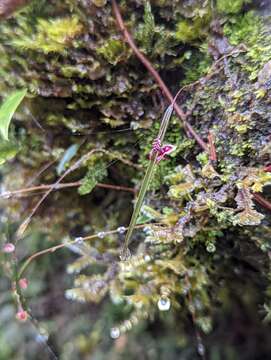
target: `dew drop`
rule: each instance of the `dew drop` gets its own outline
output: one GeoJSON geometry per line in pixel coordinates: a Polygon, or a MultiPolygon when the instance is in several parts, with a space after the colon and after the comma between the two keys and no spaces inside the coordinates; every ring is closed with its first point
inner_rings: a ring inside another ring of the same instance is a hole
{"type": "Polygon", "coordinates": [[[194,275],[194,271],[192,269],[188,269],[187,273],[188,277],[192,277],[194,275]]]}
{"type": "Polygon", "coordinates": [[[76,237],[75,239],[75,243],[80,244],[82,244],[84,241],[83,237],[76,237]]]}
{"type": "Polygon", "coordinates": [[[43,328],[39,330],[41,331],[37,334],[37,335],[35,339],[38,343],[44,343],[48,341],[49,335],[46,329],[43,328]]]}
{"type": "Polygon", "coordinates": [[[214,253],[216,251],[216,247],[213,243],[209,243],[206,248],[206,250],[210,253],[214,253]]]}
{"type": "Polygon", "coordinates": [[[147,255],[144,256],[144,260],[147,262],[151,261],[151,256],[147,254],[147,255]]]}
{"type": "Polygon", "coordinates": [[[1,197],[5,199],[7,199],[11,198],[11,193],[9,192],[5,192],[1,194],[1,197]]]}
{"type": "Polygon", "coordinates": [[[117,228],[117,232],[120,234],[124,234],[126,232],[126,228],[123,226],[117,228]]]}
{"type": "Polygon", "coordinates": [[[120,329],[116,327],[112,327],[114,328],[111,328],[110,333],[110,335],[112,339],[116,339],[119,338],[120,334],[120,329]]]}
{"type": "Polygon", "coordinates": [[[65,295],[66,299],[70,300],[74,300],[75,298],[74,294],[72,290],[66,290],[65,295]]]}
{"type": "Polygon", "coordinates": [[[171,303],[169,298],[167,297],[161,297],[158,302],[157,304],[160,311],[168,311],[170,309],[171,303]]]}
{"type": "Polygon", "coordinates": [[[153,233],[151,228],[147,226],[143,228],[143,232],[147,235],[152,235],[152,233],[153,233]]]}
{"type": "Polygon", "coordinates": [[[205,354],[205,349],[204,345],[200,342],[199,344],[198,342],[197,350],[199,355],[204,356],[205,354]]]}
{"type": "Polygon", "coordinates": [[[40,344],[45,344],[43,343],[47,342],[48,338],[48,336],[40,334],[37,334],[35,338],[36,341],[40,344]]]}
{"type": "Polygon", "coordinates": [[[98,238],[103,239],[105,236],[105,232],[99,232],[97,235],[98,238]]]}

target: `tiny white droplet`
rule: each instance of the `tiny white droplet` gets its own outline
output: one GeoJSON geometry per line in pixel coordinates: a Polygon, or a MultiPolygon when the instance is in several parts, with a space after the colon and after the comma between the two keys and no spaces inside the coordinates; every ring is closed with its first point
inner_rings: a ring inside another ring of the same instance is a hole
{"type": "Polygon", "coordinates": [[[123,226],[117,228],[117,232],[120,234],[124,234],[126,232],[126,228],[123,226]]]}
{"type": "Polygon", "coordinates": [[[199,355],[203,356],[204,354],[205,356],[205,348],[203,344],[201,343],[199,343],[197,347],[197,348],[199,355]]]}
{"type": "Polygon", "coordinates": [[[112,328],[110,331],[110,335],[112,339],[116,339],[119,338],[120,334],[120,329],[116,327],[112,328]]]}
{"type": "Polygon", "coordinates": [[[105,232],[99,232],[97,235],[97,237],[103,239],[105,236],[105,232]]]}
{"type": "Polygon", "coordinates": [[[75,241],[77,244],[82,244],[84,242],[83,237],[77,237],[76,236],[75,241]]]}
{"type": "Polygon", "coordinates": [[[214,253],[216,251],[216,247],[213,243],[209,243],[206,248],[206,250],[210,253],[214,253]]]}
{"type": "Polygon", "coordinates": [[[3,192],[1,195],[2,198],[7,199],[11,198],[11,193],[7,191],[8,192],[3,192]]]}
{"type": "Polygon", "coordinates": [[[145,261],[147,262],[151,261],[151,256],[149,255],[145,255],[144,258],[145,261]]]}
{"type": "Polygon", "coordinates": [[[170,309],[171,303],[169,298],[167,297],[161,297],[158,302],[157,304],[160,311],[168,311],[170,309]]]}
{"type": "Polygon", "coordinates": [[[147,226],[143,228],[143,232],[147,235],[152,235],[153,232],[151,228],[147,226]]]}
{"type": "Polygon", "coordinates": [[[191,287],[191,285],[189,284],[185,285],[184,284],[182,291],[184,295],[187,295],[191,287]]]}
{"type": "Polygon", "coordinates": [[[187,273],[188,277],[192,277],[194,274],[193,270],[192,269],[188,269],[187,273]]]}

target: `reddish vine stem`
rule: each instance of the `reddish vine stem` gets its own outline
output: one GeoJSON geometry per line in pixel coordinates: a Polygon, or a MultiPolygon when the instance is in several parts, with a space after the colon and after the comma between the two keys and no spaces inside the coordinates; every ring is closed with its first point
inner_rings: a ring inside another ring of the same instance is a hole
{"type": "Polygon", "coordinates": [[[263,197],[258,193],[253,193],[253,197],[255,201],[256,201],[262,206],[268,210],[271,211],[271,203],[263,197]]]}
{"type": "MultiPolygon", "coordinates": [[[[81,185],[83,181],[74,181],[76,182],[64,183],[59,183],[55,188],[54,185],[55,184],[42,184],[42,185],[25,188],[12,191],[8,191],[1,194],[0,197],[4,198],[8,198],[11,196],[21,195],[22,194],[32,192],[43,190],[47,190],[51,188],[51,187],[54,187],[54,189],[53,190],[65,189],[63,188],[77,187],[81,185]]],[[[119,191],[122,191],[136,193],[136,189],[128,187],[124,186],[115,185],[111,184],[99,183],[98,182],[97,187],[119,191]]]]}
{"type": "Polygon", "coordinates": [[[210,130],[208,135],[209,149],[209,158],[210,160],[215,162],[216,160],[217,162],[217,157],[215,145],[214,141],[214,137],[211,131],[210,130]]]}
{"type": "Polygon", "coordinates": [[[187,116],[182,110],[176,102],[176,97],[174,98],[173,96],[159,74],[154,68],[150,61],[142,54],[136,45],[132,37],[128,31],[125,25],[118,5],[116,0],[112,0],[113,11],[118,25],[126,41],[133,51],[134,53],[151,74],[159,86],[165,96],[172,105],[173,105],[176,112],[179,117],[183,122],[185,126],[188,131],[194,138],[202,149],[208,152],[208,146],[203,140],[196,132],[192,126],[187,122],[187,116]]]}
{"type": "MultiPolygon", "coordinates": [[[[180,117],[189,133],[192,135],[202,149],[208,153],[209,153],[209,147],[196,132],[192,126],[187,122],[187,116],[178,105],[176,102],[177,98],[180,93],[182,89],[179,91],[175,97],[173,97],[167,86],[161,78],[159,74],[154,68],[150,62],[140,51],[136,45],[132,37],[128,31],[125,25],[118,5],[116,0],[112,0],[112,5],[114,14],[118,25],[126,41],[137,57],[147,69],[151,74],[158,84],[163,93],[168,100],[174,107],[174,109],[179,117],[180,117]]],[[[261,205],[267,209],[271,211],[271,205],[268,201],[258,194],[254,194],[254,199],[261,205]]]]}

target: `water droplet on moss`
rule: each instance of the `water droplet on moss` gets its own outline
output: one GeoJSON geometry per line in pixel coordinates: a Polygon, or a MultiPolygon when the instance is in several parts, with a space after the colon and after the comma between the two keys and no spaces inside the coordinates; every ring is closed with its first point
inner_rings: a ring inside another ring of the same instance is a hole
{"type": "Polygon", "coordinates": [[[123,226],[117,228],[117,232],[120,234],[124,234],[126,232],[126,228],[123,226]]]}
{"type": "Polygon", "coordinates": [[[151,261],[151,256],[147,254],[147,255],[144,256],[144,260],[147,262],[151,261]]]}
{"type": "Polygon", "coordinates": [[[97,237],[103,239],[105,236],[105,232],[99,232],[97,235],[97,237]]]}
{"type": "Polygon", "coordinates": [[[170,309],[171,303],[169,298],[167,297],[161,297],[158,302],[158,304],[157,304],[160,311],[168,311],[170,309]]]}
{"type": "Polygon", "coordinates": [[[213,243],[209,243],[206,248],[206,250],[210,253],[214,253],[216,251],[216,247],[213,243]]]}
{"type": "Polygon", "coordinates": [[[197,350],[200,356],[201,354],[201,356],[205,355],[205,348],[203,344],[201,343],[199,343],[197,347],[197,350]]]}
{"type": "Polygon", "coordinates": [[[153,232],[151,228],[147,226],[143,228],[143,232],[147,235],[152,235],[153,232]]]}
{"type": "Polygon", "coordinates": [[[5,192],[1,194],[1,196],[3,199],[7,199],[11,198],[11,193],[9,192],[5,192]]]}
{"type": "Polygon", "coordinates": [[[110,335],[112,339],[116,339],[119,338],[120,334],[120,329],[116,327],[113,327],[110,331],[110,335]]]}
{"type": "Polygon", "coordinates": [[[83,239],[82,237],[77,237],[76,236],[75,241],[77,244],[82,244],[84,240],[83,239]]]}

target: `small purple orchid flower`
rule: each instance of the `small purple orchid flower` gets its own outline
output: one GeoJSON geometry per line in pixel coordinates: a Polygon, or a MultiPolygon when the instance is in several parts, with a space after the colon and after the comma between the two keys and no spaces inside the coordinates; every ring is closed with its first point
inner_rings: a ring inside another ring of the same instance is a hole
{"type": "Polygon", "coordinates": [[[161,143],[160,139],[156,138],[153,142],[152,150],[151,151],[149,155],[150,160],[151,159],[156,155],[154,154],[158,153],[158,155],[156,159],[156,163],[158,163],[165,158],[165,156],[169,154],[174,151],[176,147],[175,146],[170,144],[166,144],[162,146],[161,143]]]}

